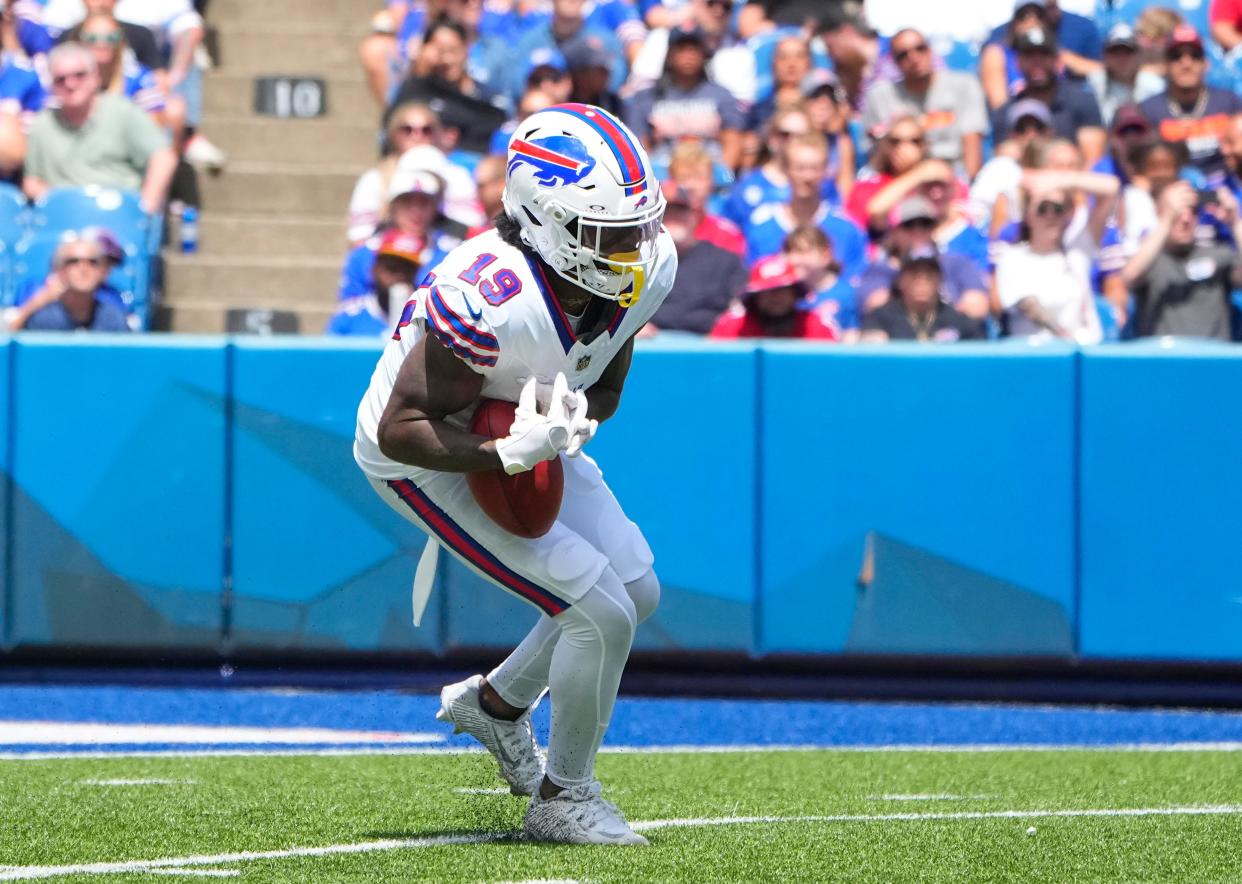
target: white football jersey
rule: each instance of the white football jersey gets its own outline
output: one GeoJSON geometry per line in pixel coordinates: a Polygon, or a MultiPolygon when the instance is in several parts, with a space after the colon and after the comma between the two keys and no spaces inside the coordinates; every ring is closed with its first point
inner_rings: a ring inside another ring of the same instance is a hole
{"type": "MultiPolygon", "coordinates": [[[[377,442],[378,426],[404,359],[423,335],[430,334],[485,378],[480,396],[515,402],[530,376],[550,385],[559,371],[564,373],[571,389],[587,389],[597,381],[623,344],[651,318],[671,289],[677,269],[677,253],[668,232],[662,231],[657,241],[657,260],[635,304],[628,308],[597,297],[591,301],[604,309],[590,329],[574,329],[591,318],[592,307],[580,319],[568,317],[560,306],[535,255],[506,244],[494,230],[480,234],[452,250],[413,293],[378,364],[359,407],[354,454],[363,472],[382,480],[417,476],[421,469],[385,458],[377,442]]],[[[446,419],[460,427],[467,427],[474,405],[446,419]]]]}

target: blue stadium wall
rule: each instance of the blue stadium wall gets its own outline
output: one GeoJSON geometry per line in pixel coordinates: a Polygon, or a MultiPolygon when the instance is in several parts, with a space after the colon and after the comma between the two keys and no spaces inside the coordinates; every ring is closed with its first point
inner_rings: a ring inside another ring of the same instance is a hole
{"type": "MultiPolygon", "coordinates": [[[[792,345],[664,346],[640,347],[620,414],[590,445],[610,484],[655,549],[665,600],[638,637],[644,650],[820,655],[865,654],[1242,662],[1242,587],[1236,556],[1242,529],[1242,352],[1224,346],[1139,344],[1090,349],[1027,346],[832,348],[792,345]]],[[[187,653],[323,656],[421,652],[439,654],[511,643],[527,630],[534,612],[447,559],[421,629],[409,622],[409,587],[423,537],[377,499],[351,461],[354,412],[378,354],[378,344],[315,340],[27,336],[0,341],[0,633],[5,651],[169,650],[187,653]]]]}

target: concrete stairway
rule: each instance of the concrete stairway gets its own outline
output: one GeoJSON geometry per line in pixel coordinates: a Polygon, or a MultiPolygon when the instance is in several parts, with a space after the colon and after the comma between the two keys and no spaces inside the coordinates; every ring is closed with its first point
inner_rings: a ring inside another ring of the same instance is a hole
{"type": "Polygon", "coordinates": [[[303,333],[319,334],[335,305],[338,276],[345,252],[345,215],[355,178],[375,161],[379,111],[366,90],[357,60],[357,47],[376,3],[358,0],[212,0],[209,21],[219,34],[220,65],[206,76],[203,131],[230,156],[227,168],[218,176],[200,175],[204,203],[200,223],[200,252],[187,256],[172,248],[166,252],[165,310],[161,325],[179,332],[223,332],[227,310],[235,307],[296,310],[303,333]],[[281,120],[252,113],[254,78],[265,75],[315,76],[327,80],[328,116],[312,120],[281,120]]]}

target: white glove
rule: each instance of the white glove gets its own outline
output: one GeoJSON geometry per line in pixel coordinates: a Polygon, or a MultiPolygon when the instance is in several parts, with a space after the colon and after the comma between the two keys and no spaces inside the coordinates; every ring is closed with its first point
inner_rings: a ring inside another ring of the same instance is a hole
{"type": "Polygon", "coordinates": [[[571,438],[566,450],[567,457],[579,457],[584,445],[592,439],[598,429],[598,421],[587,417],[588,404],[584,392],[578,391],[573,395],[576,400],[573,412],[573,418],[570,425],[571,438]]]}
{"type": "Polygon", "coordinates": [[[495,441],[496,449],[505,472],[510,475],[530,470],[538,463],[556,458],[568,445],[571,439],[571,415],[567,414],[564,401],[568,393],[567,382],[563,375],[558,374],[546,415],[539,415],[537,408],[537,380],[532,377],[522,389],[509,435],[495,441]]]}

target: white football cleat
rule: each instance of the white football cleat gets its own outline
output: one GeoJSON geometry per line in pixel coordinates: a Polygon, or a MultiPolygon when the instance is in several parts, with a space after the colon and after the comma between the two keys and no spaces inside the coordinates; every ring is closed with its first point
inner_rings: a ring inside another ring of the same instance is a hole
{"type": "Polygon", "coordinates": [[[597,780],[592,782],[564,790],[552,798],[543,799],[536,792],[525,814],[523,829],[526,836],[535,841],[577,844],[597,844],[646,846],[650,841],[632,830],[617,807],[601,797],[601,785],[597,780]]]}
{"type": "Polygon", "coordinates": [[[437,719],[454,725],[454,733],[467,733],[479,741],[498,762],[500,775],[509,785],[513,795],[536,795],[544,775],[545,761],[536,744],[529,718],[538,701],[513,722],[493,718],[482,709],[480,702],[480,689],[483,679],[482,675],[474,675],[464,681],[448,685],[440,691],[441,707],[436,714],[437,719]]]}

